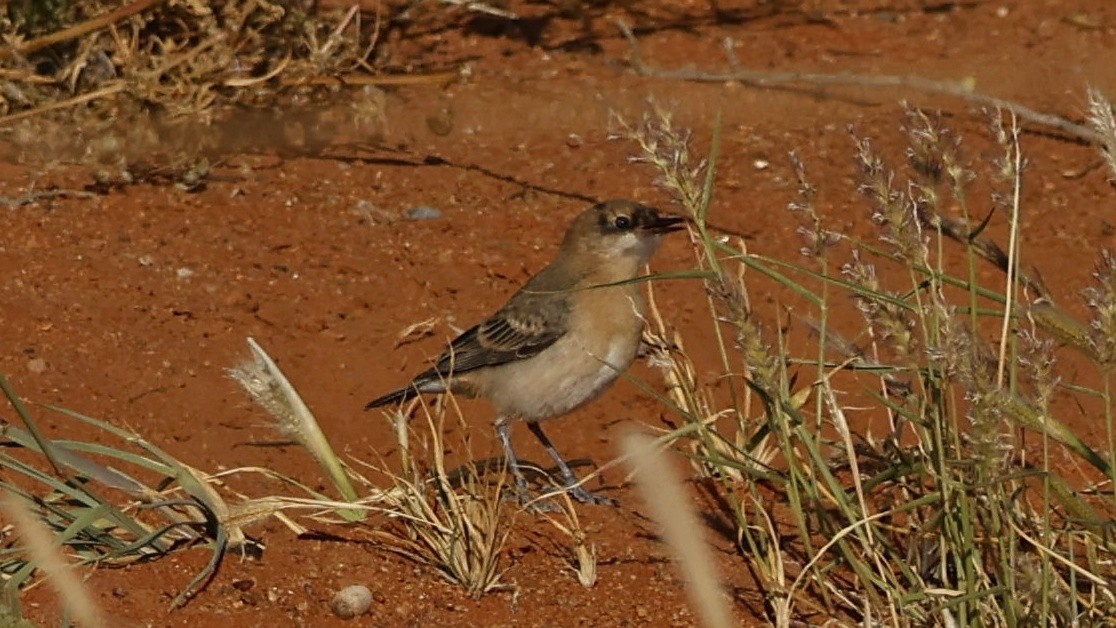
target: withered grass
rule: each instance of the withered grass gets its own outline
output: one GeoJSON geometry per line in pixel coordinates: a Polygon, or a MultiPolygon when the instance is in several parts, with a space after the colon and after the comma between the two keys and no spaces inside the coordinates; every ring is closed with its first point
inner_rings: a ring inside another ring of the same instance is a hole
{"type": "MultiPolygon", "coordinates": [[[[648,164],[691,222],[690,232],[696,266],[706,272],[707,316],[718,340],[719,381],[702,381],[712,365],[694,366],[683,336],[655,309],[653,325],[664,339],[654,358],[667,374],[672,407],[684,423],[674,434],[698,473],[719,486],[736,527],[741,559],[758,581],[766,619],[778,627],[798,624],[928,626],[1101,625],[1116,622],[1115,499],[1116,437],[1111,364],[1116,354],[1116,263],[1109,252],[1099,252],[1094,284],[1081,290],[1093,319],[1082,320],[1058,304],[1022,259],[1021,217],[1040,208],[1039,200],[1025,185],[1026,163],[1017,120],[1009,113],[989,112],[989,134],[999,150],[984,163],[972,165],[959,137],[938,116],[910,107],[905,114],[906,162],[895,166],[870,139],[851,130],[851,159],[859,171],[863,217],[876,227],[873,241],[829,228],[803,155],[788,155],[800,191],[787,216],[799,223],[800,255],[766,256],[749,251],[742,240],[722,236],[709,225],[720,140],[716,129],[707,158],[693,155],[690,133],[654,102],[640,121],[616,120],[615,135],[636,147],[632,160],[648,164]],[[1100,443],[1069,427],[1061,413],[1083,407],[1107,436],[1100,443]],[[748,294],[760,290],[794,301],[794,316],[753,306],[748,294]],[[1091,375],[1065,370],[1060,361],[1085,356],[1091,375]],[[993,194],[977,200],[972,190],[978,177],[993,194]],[[787,334],[788,325],[810,330],[806,342],[787,334]],[[989,265],[999,270],[1000,281],[982,280],[989,265]],[[837,322],[859,318],[859,333],[837,322]]],[[[1111,103],[1094,90],[1089,94],[1092,132],[1109,138],[1100,148],[1109,168],[1115,139],[1111,103]]]]}
{"type": "Polygon", "coordinates": [[[144,0],[42,1],[12,0],[0,14],[0,131],[22,161],[46,169],[70,163],[90,167],[98,185],[111,186],[141,181],[169,182],[190,188],[200,185],[217,162],[234,153],[280,150],[311,155],[341,138],[372,137],[383,127],[380,85],[425,82],[439,84],[458,79],[458,67],[390,74],[381,71],[380,52],[392,15],[354,5],[248,0],[190,1],[144,0]]]}

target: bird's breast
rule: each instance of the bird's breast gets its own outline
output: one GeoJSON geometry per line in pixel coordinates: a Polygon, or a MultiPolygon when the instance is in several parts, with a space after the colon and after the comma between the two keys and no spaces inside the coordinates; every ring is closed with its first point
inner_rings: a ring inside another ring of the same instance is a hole
{"type": "Polygon", "coordinates": [[[607,288],[589,289],[576,293],[571,309],[566,333],[548,348],[532,358],[507,364],[487,371],[483,376],[482,394],[490,399],[502,415],[535,421],[556,417],[569,412],[592,400],[611,385],[635,358],[644,326],[642,294],[631,285],[607,288]]]}

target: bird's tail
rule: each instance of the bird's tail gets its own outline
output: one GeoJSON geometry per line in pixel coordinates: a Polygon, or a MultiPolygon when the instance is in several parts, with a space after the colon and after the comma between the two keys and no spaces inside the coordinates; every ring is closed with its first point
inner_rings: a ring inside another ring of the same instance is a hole
{"type": "Polygon", "coordinates": [[[375,408],[391,404],[404,402],[420,394],[414,386],[409,386],[389,393],[375,399],[370,402],[365,406],[365,410],[369,410],[375,408]]]}
{"type": "Polygon", "coordinates": [[[446,392],[446,384],[439,374],[423,373],[407,386],[384,395],[373,400],[365,406],[366,410],[391,404],[404,402],[425,393],[439,393],[446,392]]]}

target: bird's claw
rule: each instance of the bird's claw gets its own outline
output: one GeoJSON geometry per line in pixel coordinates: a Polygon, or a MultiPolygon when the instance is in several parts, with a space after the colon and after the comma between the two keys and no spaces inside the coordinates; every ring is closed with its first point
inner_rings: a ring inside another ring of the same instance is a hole
{"type": "Polygon", "coordinates": [[[573,498],[582,503],[589,504],[613,506],[617,506],[618,502],[611,498],[591,492],[580,486],[575,485],[567,488],[567,492],[573,498]]]}
{"type": "MultiPolygon", "coordinates": [[[[537,514],[560,511],[561,507],[552,501],[533,497],[526,486],[516,486],[506,498],[510,501],[514,501],[524,508],[528,513],[537,514]]],[[[578,485],[574,485],[563,489],[572,498],[580,503],[609,506],[617,506],[618,502],[611,498],[594,493],[578,485]]]]}
{"type": "Polygon", "coordinates": [[[521,506],[528,512],[532,514],[540,514],[550,512],[556,512],[561,509],[554,503],[533,498],[528,490],[524,487],[518,487],[507,496],[507,500],[515,502],[521,506]]]}

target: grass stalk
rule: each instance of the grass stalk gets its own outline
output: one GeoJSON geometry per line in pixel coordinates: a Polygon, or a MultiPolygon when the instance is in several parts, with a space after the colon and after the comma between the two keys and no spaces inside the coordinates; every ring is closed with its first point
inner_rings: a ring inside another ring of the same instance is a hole
{"type": "MultiPolygon", "coordinates": [[[[741,396],[709,396],[676,332],[672,360],[672,399],[702,400],[699,430],[678,430],[667,436],[692,442],[695,470],[717,479],[736,525],[743,556],[772,600],[770,620],[779,625],[806,620],[817,609],[848,623],[899,625],[1027,625],[1053,618],[1056,625],[1116,620],[1114,547],[1107,534],[1116,506],[1101,485],[1116,483],[1116,440],[1107,365],[1116,354],[1116,259],[1104,255],[1086,300],[1096,313],[1091,328],[1053,303],[1041,285],[1021,270],[1023,216],[1030,200],[1021,180],[1025,164],[1016,121],[997,119],[992,128],[1005,156],[991,165],[1008,193],[992,198],[1005,211],[974,217],[971,184],[980,174],[961,156],[961,140],[936,116],[908,109],[906,169],[892,169],[870,140],[853,136],[863,198],[878,229],[878,244],[830,233],[813,209],[814,188],[806,180],[802,159],[791,156],[802,197],[790,206],[803,220],[806,262],[762,255],[732,240],[712,237],[706,225],[715,208],[713,170],[690,166],[690,134],[656,106],[636,125],[620,125],[641,152],[633,159],[656,168],[660,183],[693,219],[695,262],[704,270],[723,381],[739,383],[759,404],[743,406],[741,396]],[[1054,392],[1101,399],[1109,435],[1101,453],[1059,418],[1054,392]],[[814,334],[805,352],[790,345],[781,309],[767,315],[753,310],[745,295],[756,285],[771,294],[787,294],[814,334]],[[1060,379],[1055,358],[1058,341],[1090,358],[1103,378],[1102,391],[1060,379]],[[864,330],[846,339],[833,326],[847,302],[864,318],[864,330]],[[857,432],[856,419],[879,415],[891,429],[882,440],[857,432]],[[1051,463],[1056,454],[1086,461],[1084,478],[1068,477],[1051,463]],[[1031,431],[1041,438],[1042,459],[1031,463],[1024,450],[1031,431]],[[1006,253],[987,232],[1000,220],[1007,222],[1006,253]],[[984,281],[984,263],[1003,271],[1002,286],[984,281]],[[851,413],[844,398],[868,399],[851,413]],[[851,261],[840,265],[832,261],[843,251],[851,261]],[[735,421],[706,421],[709,416],[736,417],[735,421]],[[1083,479],[1086,492],[1070,488],[1083,479]],[[787,572],[792,560],[805,567],[787,572]],[[769,341],[764,327],[778,331],[769,341]]],[[[713,148],[701,165],[715,164],[720,136],[714,131],[713,148]]],[[[668,327],[655,312],[660,331],[668,327]]]]}

